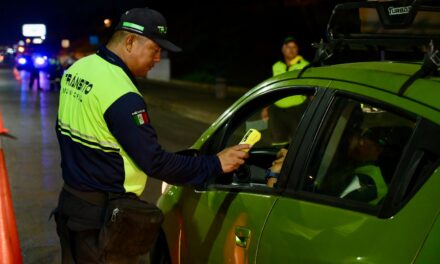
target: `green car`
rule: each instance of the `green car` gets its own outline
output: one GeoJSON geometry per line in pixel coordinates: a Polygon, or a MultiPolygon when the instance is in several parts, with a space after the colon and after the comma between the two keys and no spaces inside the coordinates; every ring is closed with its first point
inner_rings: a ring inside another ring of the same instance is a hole
{"type": "Polygon", "coordinates": [[[366,2],[336,6],[329,24],[328,42],[318,44],[317,59],[313,66],[269,79],[252,89],[223,113],[184,155],[211,154],[238,143],[250,128],[261,131],[261,140],[253,146],[246,164],[233,173],[219,176],[200,186],[169,186],[157,203],[166,216],[162,231],[151,254],[153,263],[440,263],[440,85],[439,68],[440,64],[438,18],[439,8],[421,5],[418,1],[409,6],[393,2],[366,2]],[[358,54],[378,54],[376,61],[344,63],[328,65],[329,61],[348,55],[350,50],[358,54]],[[387,59],[405,54],[409,48],[411,57],[421,45],[425,47],[425,60],[417,62],[396,62],[387,59]],[[276,110],[276,102],[292,96],[302,99],[302,103],[276,110]],[[283,159],[280,173],[271,173],[270,167],[281,155],[283,159]],[[270,114],[268,120],[262,120],[261,115],[265,110],[278,113],[276,117],[270,114]],[[346,27],[337,27],[338,14],[343,15],[346,27]],[[277,176],[276,184],[270,188],[267,180],[277,176]],[[426,16],[438,19],[431,28],[426,16]],[[374,22],[363,22],[371,18],[374,22]],[[424,23],[421,31],[420,20],[424,23]]]}

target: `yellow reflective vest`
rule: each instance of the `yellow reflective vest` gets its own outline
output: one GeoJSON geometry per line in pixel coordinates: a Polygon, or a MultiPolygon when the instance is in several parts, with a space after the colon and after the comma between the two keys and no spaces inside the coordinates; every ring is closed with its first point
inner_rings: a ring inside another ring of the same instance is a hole
{"type": "Polygon", "coordinates": [[[125,151],[118,141],[110,131],[104,118],[104,114],[114,102],[127,93],[134,93],[141,96],[136,87],[121,67],[107,62],[97,54],[93,54],[72,65],[63,76],[61,84],[58,118],[58,132],[63,136],[64,142],[66,136],[73,142],[61,145],[65,159],[76,159],[76,161],[71,160],[63,160],[63,165],[69,167],[64,169],[63,173],[76,174],[78,175],[68,175],[67,183],[78,189],[95,189],[116,192],[131,192],[140,195],[145,188],[147,176],[125,151]],[[86,178],[80,184],[89,186],[78,186],[75,181],[78,177],[86,178]],[[85,155],[74,154],[69,158],[71,152],[79,152],[79,148],[85,155]],[[89,163],[85,157],[89,157],[90,161],[96,158],[95,165],[89,163]],[[121,168],[113,170],[113,166],[121,168]],[[74,169],[68,170],[71,166],[74,169]]]}
{"type": "Polygon", "coordinates": [[[75,189],[83,191],[99,191],[115,193],[134,193],[139,196],[145,187],[148,175],[174,184],[198,184],[205,182],[207,178],[221,174],[222,170],[219,158],[215,155],[201,155],[197,157],[179,155],[165,151],[158,142],[155,130],[151,124],[146,103],[136,87],[136,79],[122,60],[108,49],[101,47],[97,53],[81,59],[72,65],[62,77],[58,115],[56,130],[60,147],[62,172],[65,183],[75,189]]]}
{"type": "MultiPolygon", "coordinates": [[[[276,76],[284,73],[290,71],[303,69],[305,67],[310,63],[302,57],[303,56],[298,55],[291,61],[290,66],[286,65],[283,61],[279,61],[275,63],[272,67],[273,76],[276,76]]],[[[302,104],[307,98],[306,96],[300,95],[296,95],[294,96],[290,96],[282,99],[275,102],[275,105],[280,108],[287,108],[302,104]]]]}

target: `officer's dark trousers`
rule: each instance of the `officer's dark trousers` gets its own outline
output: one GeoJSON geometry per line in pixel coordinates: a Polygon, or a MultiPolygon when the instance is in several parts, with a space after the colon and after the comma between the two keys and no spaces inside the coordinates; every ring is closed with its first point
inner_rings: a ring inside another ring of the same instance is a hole
{"type": "Polygon", "coordinates": [[[131,263],[139,263],[139,257],[117,255],[100,250],[98,246],[99,229],[102,225],[104,210],[104,206],[95,205],[84,200],[63,189],[60,194],[58,206],[55,212],[55,218],[57,226],[57,232],[60,239],[62,254],[62,264],[86,263],[88,264],[97,263],[131,263]]]}

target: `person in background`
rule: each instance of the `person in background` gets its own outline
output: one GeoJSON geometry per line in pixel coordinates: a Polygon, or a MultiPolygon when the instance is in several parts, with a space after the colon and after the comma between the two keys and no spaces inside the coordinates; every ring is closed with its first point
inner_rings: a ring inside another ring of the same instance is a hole
{"type": "Polygon", "coordinates": [[[29,64],[28,62],[29,67],[28,69],[30,74],[29,85],[29,90],[32,90],[33,88],[34,82],[36,82],[37,86],[37,90],[42,90],[40,84],[40,71],[37,66],[32,56],[30,56],[29,64]]]}
{"type": "Polygon", "coordinates": [[[48,60],[48,70],[47,68],[48,77],[50,84],[50,91],[55,91],[60,89],[60,82],[64,71],[62,66],[60,62],[56,56],[51,56],[48,60]]]}
{"type": "MultiPolygon", "coordinates": [[[[268,125],[272,136],[273,145],[285,146],[291,141],[291,135],[293,135],[309,101],[307,96],[303,95],[293,95],[281,99],[277,101],[272,105],[263,109],[262,114],[262,119],[268,121],[268,125]]],[[[304,69],[310,63],[299,54],[299,47],[296,40],[292,37],[287,37],[283,42],[281,50],[283,57],[283,59],[276,62],[272,67],[272,73],[274,77],[289,71],[304,69]]]]}
{"type": "Polygon", "coordinates": [[[299,47],[297,42],[295,38],[289,36],[284,39],[283,44],[281,50],[283,57],[283,59],[276,62],[272,67],[272,76],[276,76],[284,73],[289,71],[298,70],[302,69],[310,63],[302,57],[299,53],[299,47]]]}

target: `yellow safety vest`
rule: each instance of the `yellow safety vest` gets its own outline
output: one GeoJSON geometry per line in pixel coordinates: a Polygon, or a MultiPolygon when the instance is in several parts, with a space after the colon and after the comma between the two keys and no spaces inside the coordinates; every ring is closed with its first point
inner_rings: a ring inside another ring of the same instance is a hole
{"type": "Polygon", "coordinates": [[[135,163],[126,152],[109,130],[103,115],[109,107],[119,98],[128,93],[136,93],[140,95],[139,91],[124,71],[119,67],[106,61],[96,54],[84,58],[72,65],[62,77],[61,84],[58,118],[58,129],[61,134],[82,145],[88,148],[97,149],[110,155],[117,155],[122,158],[124,175],[123,186],[126,192],[131,192],[140,196],[146,185],[147,176],[135,163]]]}
{"type": "MultiPolygon", "coordinates": [[[[302,69],[310,63],[301,56],[299,55],[292,59],[289,67],[283,61],[279,61],[275,63],[272,67],[273,76],[276,76],[284,73],[289,71],[298,70],[302,69]]],[[[280,108],[287,108],[299,105],[305,102],[307,98],[306,96],[300,95],[293,95],[295,96],[290,96],[279,100],[275,102],[275,105],[280,108]]]]}

